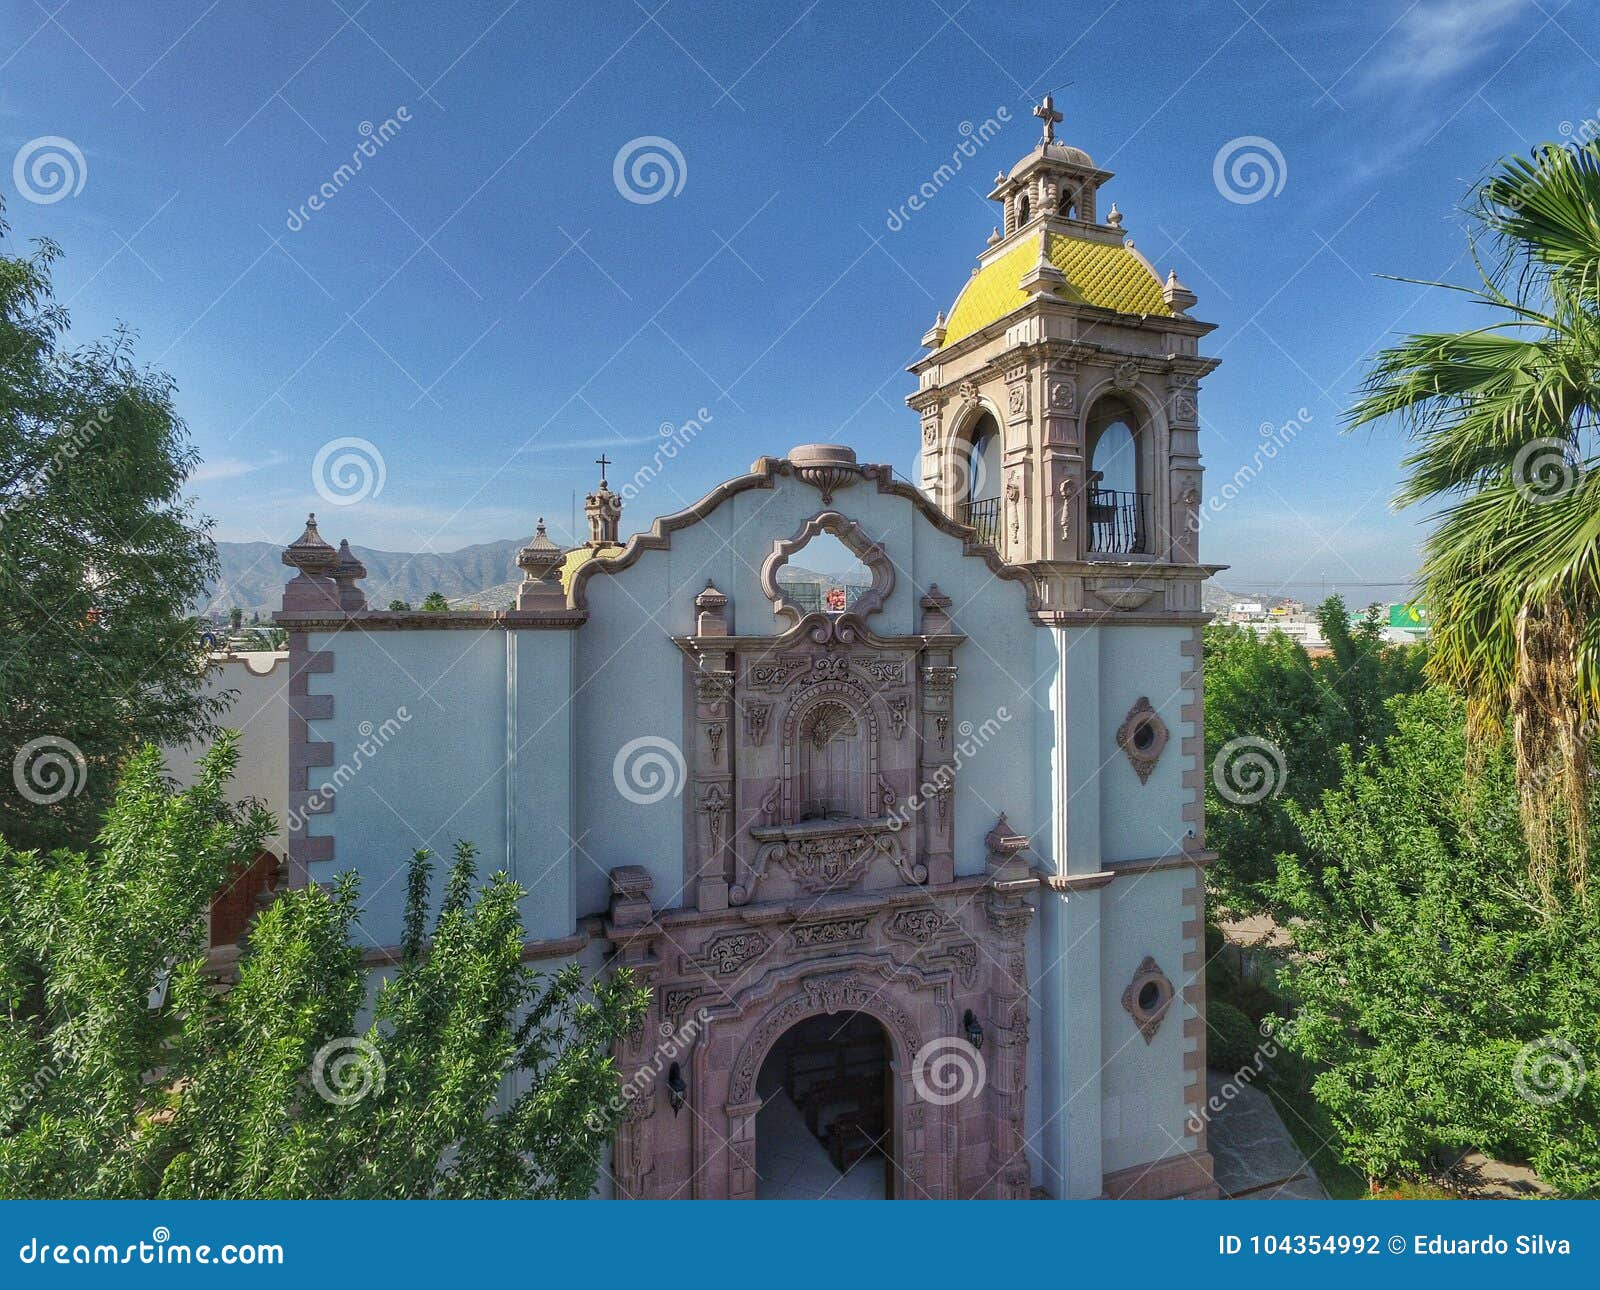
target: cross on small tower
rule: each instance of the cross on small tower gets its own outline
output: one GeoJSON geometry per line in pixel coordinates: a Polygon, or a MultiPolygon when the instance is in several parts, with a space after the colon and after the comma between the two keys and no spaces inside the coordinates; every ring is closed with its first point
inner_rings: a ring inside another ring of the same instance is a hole
{"type": "Polygon", "coordinates": [[[1054,141],[1054,126],[1063,120],[1063,114],[1054,110],[1053,98],[1051,94],[1047,93],[1042,102],[1033,110],[1033,114],[1044,121],[1043,145],[1048,145],[1054,141]]]}
{"type": "Polygon", "coordinates": [[[606,468],[609,464],[613,464],[602,451],[602,455],[595,461],[601,468],[602,474],[600,483],[603,490],[607,487],[606,468]]]}

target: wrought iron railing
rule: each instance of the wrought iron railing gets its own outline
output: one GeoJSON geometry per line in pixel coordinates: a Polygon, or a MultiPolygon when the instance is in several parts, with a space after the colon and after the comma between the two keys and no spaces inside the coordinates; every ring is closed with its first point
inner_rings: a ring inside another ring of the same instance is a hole
{"type": "Polygon", "coordinates": [[[1000,499],[996,497],[965,502],[961,506],[961,520],[976,530],[979,540],[998,547],[1000,530],[1000,499]]]}
{"type": "Polygon", "coordinates": [[[1106,554],[1148,553],[1147,504],[1149,494],[1093,488],[1088,493],[1088,515],[1091,552],[1106,554]]]}

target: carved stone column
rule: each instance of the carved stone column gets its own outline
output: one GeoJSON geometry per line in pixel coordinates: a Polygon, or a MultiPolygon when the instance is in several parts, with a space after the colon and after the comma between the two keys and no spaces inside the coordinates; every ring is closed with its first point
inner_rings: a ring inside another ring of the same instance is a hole
{"type": "Polygon", "coordinates": [[[1025,1103],[1028,1035],[1028,999],[1025,936],[1033,911],[1010,884],[1025,882],[1030,874],[1022,856],[1028,841],[1013,831],[1002,814],[995,828],[987,836],[990,884],[985,901],[985,914],[999,947],[990,971],[988,1031],[993,1043],[988,1090],[992,1103],[993,1127],[990,1168],[996,1199],[1026,1199],[1031,1191],[1031,1174],[1025,1150],[1025,1103]]]}
{"type": "MultiPolygon", "coordinates": [[[[954,879],[953,824],[955,775],[954,754],[956,732],[953,727],[954,691],[957,673],[951,649],[944,647],[926,648],[921,655],[919,783],[929,800],[922,814],[923,827],[918,830],[922,862],[926,867],[928,885],[947,883],[954,879]]],[[[942,636],[950,631],[949,607],[952,601],[934,586],[921,601],[924,636],[942,636]]]]}
{"type": "MultiPolygon", "coordinates": [[[[623,1118],[615,1133],[613,1167],[618,1199],[648,1199],[657,1195],[656,1163],[650,1150],[651,1124],[661,1097],[657,1087],[659,1074],[653,1067],[653,1040],[659,1033],[659,1008],[654,1006],[639,1029],[619,1042],[615,1056],[625,1104],[623,1118]]],[[[653,990],[660,963],[654,946],[660,936],[649,897],[654,881],[642,866],[619,866],[610,871],[612,897],[605,933],[614,946],[612,967],[629,969],[637,984],[653,990]]]]}
{"type": "MultiPolygon", "coordinates": [[[[695,691],[695,719],[691,736],[693,740],[693,896],[700,911],[716,911],[728,908],[728,859],[735,818],[733,765],[736,736],[734,725],[734,676],[731,651],[710,650],[703,652],[693,676],[695,691]]],[[[697,632],[702,637],[728,636],[728,597],[709,584],[696,598],[697,632]]]]}

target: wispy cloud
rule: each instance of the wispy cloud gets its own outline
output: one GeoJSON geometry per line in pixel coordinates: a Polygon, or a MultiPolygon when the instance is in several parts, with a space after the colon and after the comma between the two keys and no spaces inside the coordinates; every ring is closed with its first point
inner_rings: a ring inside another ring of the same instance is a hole
{"type": "Polygon", "coordinates": [[[253,459],[221,457],[203,461],[189,477],[188,482],[191,486],[208,484],[243,477],[282,464],[290,459],[287,454],[274,451],[253,459]]]}
{"type": "Polygon", "coordinates": [[[1532,0],[1422,0],[1404,13],[1370,59],[1367,81],[1375,87],[1390,89],[1400,85],[1426,89],[1471,67],[1489,51],[1500,46],[1503,31],[1534,6],[1532,0]]]}

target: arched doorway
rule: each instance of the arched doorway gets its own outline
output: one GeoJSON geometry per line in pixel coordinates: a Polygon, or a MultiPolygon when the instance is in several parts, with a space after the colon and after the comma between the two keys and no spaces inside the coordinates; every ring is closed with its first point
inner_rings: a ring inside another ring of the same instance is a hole
{"type": "Polygon", "coordinates": [[[755,1124],[757,1199],[881,1199],[894,1195],[894,1078],[888,1034],[875,1018],[860,1011],[806,1017],[787,1030],[773,1045],[762,1064],[756,1086],[761,1102],[755,1124]]]}

